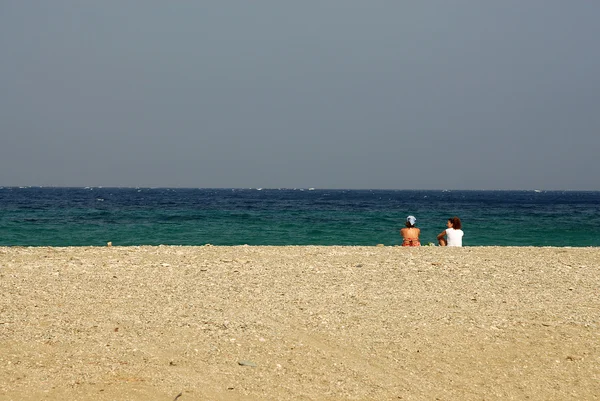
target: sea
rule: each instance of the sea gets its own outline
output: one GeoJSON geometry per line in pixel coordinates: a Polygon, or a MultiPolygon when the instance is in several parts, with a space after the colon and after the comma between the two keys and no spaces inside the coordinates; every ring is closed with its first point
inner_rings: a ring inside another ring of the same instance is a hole
{"type": "Polygon", "coordinates": [[[160,188],[114,188],[96,187],[74,188],[50,187],[0,187],[0,246],[105,246],[109,241],[114,246],[163,245],[362,245],[371,246],[379,244],[390,246],[401,244],[400,230],[409,214],[417,217],[416,226],[421,228],[421,244],[436,243],[436,236],[445,229],[448,217],[459,216],[463,224],[463,246],[536,246],[579,247],[600,246],[600,191],[512,191],[490,190],[483,191],[441,190],[359,190],[230,188],[226,189],[160,188]]]}

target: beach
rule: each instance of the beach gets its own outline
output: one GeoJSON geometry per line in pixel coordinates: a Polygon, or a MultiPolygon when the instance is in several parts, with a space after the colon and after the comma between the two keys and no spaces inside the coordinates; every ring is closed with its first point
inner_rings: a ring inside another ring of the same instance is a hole
{"type": "Polygon", "coordinates": [[[455,400],[597,400],[600,396],[600,248],[522,247],[407,248],[387,246],[204,246],[58,247],[0,247],[0,400],[455,400]]]}

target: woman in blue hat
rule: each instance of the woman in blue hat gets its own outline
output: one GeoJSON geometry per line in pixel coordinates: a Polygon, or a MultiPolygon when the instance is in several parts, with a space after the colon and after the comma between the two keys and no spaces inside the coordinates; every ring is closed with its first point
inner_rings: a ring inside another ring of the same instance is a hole
{"type": "Polygon", "coordinates": [[[415,227],[416,218],[411,215],[406,218],[406,224],[405,222],[406,227],[401,229],[400,232],[403,238],[402,246],[411,246],[415,247],[421,245],[419,240],[420,230],[419,228],[415,227]]]}

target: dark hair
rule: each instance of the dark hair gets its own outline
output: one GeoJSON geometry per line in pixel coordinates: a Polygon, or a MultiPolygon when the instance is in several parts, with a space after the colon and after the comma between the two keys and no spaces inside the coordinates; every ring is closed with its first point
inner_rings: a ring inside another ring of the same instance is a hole
{"type": "Polygon", "coordinates": [[[412,224],[408,221],[406,221],[405,225],[407,226],[405,227],[412,228],[416,226],[412,224]]]}
{"type": "Polygon", "coordinates": [[[448,219],[448,221],[452,223],[452,228],[458,230],[462,228],[461,220],[456,216],[453,217],[448,219]]]}

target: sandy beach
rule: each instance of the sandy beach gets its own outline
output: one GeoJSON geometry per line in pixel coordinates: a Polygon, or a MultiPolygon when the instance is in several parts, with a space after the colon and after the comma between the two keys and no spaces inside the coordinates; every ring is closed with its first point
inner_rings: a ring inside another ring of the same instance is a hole
{"type": "Polygon", "coordinates": [[[459,248],[343,247],[339,246],[265,247],[194,247],[162,246],[154,247],[83,247],[49,248],[1,247],[0,257],[0,400],[426,400],[600,400],[600,248],[467,247],[459,248]]]}

